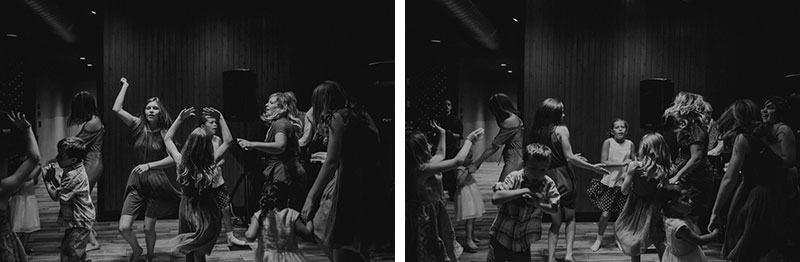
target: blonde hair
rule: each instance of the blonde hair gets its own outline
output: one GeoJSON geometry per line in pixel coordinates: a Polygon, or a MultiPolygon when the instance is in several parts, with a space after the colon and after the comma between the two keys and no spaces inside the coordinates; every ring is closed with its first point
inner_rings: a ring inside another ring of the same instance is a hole
{"type": "Polygon", "coordinates": [[[690,122],[695,121],[707,126],[710,121],[710,103],[707,103],[702,95],[689,92],[681,91],[676,95],[672,104],[669,108],[665,109],[663,116],[665,118],[672,117],[679,122],[686,121],[690,122]]]}
{"type": "Polygon", "coordinates": [[[657,133],[650,133],[643,135],[638,152],[640,166],[636,169],[646,176],[651,179],[664,179],[671,173],[672,169],[671,156],[665,140],[663,136],[657,133]]]}

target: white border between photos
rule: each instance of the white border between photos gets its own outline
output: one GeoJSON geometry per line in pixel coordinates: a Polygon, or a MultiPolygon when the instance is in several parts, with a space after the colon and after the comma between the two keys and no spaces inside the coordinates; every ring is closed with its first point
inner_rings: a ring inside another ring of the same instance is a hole
{"type": "Polygon", "coordinates": [[[405,0],[395,0],[395,118],[394,122],[395,126],[395,215],[394,223],[395,233],[395,251],[394,253],[395,261],[406,261],[405,254],[405,184],[404,186],[405,167],[403,158],[404,154],[405,122],[405,89],[406,85],[405,70],[405,0]]]}

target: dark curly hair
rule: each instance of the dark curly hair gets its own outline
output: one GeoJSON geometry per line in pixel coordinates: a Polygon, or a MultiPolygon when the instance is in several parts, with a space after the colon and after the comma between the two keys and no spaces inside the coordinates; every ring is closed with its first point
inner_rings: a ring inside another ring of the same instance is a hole
{"type": "Polygon", "coordinates": [[[284,182],[276,181],[269,181],[264,183],[263,191],[261,196],[259,202],[261,209],[261,213],[258,220],[260,224],[262,222],[268,212],[273,209],[283,209],[288,207],[288,203],[290,199],[289,188],[288,184],[284,182]]]}

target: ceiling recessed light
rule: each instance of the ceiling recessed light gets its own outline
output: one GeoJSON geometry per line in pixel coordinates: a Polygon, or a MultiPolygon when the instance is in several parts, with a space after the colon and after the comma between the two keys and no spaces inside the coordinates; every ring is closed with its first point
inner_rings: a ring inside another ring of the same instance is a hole
{"type": "Polygon", "coordinates": [[[91,67],[94,66],[90,63],[86,65],[89,67],[91,67]]]}
{"type": "Polygon", "coordinates": [[[436,39],[432,39],[431,42],[436,43],[441,43],[441,40],[436,39]]]}
{"type": "Polygon", "coordinates": [[[511,74],[512,72],[512,70],[508,70],[507,73],[511,74]]]}
{"type": "Polygon", "coordinates": [[[96,12],[92,10],[91,13],[91,14],[96,15],[97,13],[96,12]]]}
{"type": "Polygon", "coordinates": [[[512,18],[514,22],[519,22],[517,18],[512,18]]]}
{"type": "Polygon", "coordinates": [[[500,65],[501,67],[505,67],[508,66],[504,63],[501,63],[500,65]]]}
{"type": "Polygon", "coordinates": [[[12,34],[8,33],[10,34],[5,34],[9,37],[17,37],[17,35],[16,34],[12,34]]]}
{"type": "Polygon", "coordinates": [[[78,59],[82,60],[86,60],[86,58],[85,57],[81,57],[78,59]]]}

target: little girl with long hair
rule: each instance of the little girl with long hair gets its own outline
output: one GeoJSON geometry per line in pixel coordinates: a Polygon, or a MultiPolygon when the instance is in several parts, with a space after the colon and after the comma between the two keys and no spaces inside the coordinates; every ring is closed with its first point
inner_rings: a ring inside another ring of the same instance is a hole
{"type": "Polygon", "coordinates": [[[666,183],[666,180],[672,169],[672,165],[669,150],[666,144],[664,137],[657,133],[650,133],[643,136],[638,151],[639,160],[629,164],[622,186],[622,192],[628,195],[627,201],[614,226],[616,238],[624,254],[630,256],[632,261],[640,261],[640,257],[651,244],[655,244],[658,251],[659,258],[661,258],[664,248],[664,232],[661,212],[662,202],[659,198],[658,188],[666,183]]]}
{"type": "Polygon", "coordinates": [[[258,246],[255,252],[255,262],[301,262],[306,261],[298,247],[296,236],[299,234],[307,236],[311,236],[310,228],[311,222],[306,226],[303,222],[298,211],[289,207],[291,187],[280,181],[266,182],[264,188],[260,201],[261,209],[254,214],[251,219],[250,225],[245,234],[248,241],[253,241],[258,240],[258,246]]]}
{"type": "Polygon", "coordinates": [[[714,229],[708,234],[702,235],[698,226],[688,219],[691,208],[690,198],[693,193],[689,190],[685,189],[678,185],[666,185],[662,189],[664,203],[663,204],[664,225],[666,237],[666,247],[661,262],[703,262],[708,261],[700,245],[709,243],[717,236],[719,229],[714,229]]]}
{"type": "Polygon", "coordinates": [[[483,129],[476,130],[469,134],[461,149],[454,158],[445,160],[444,157],[446,148],[444,137],[446,131],[433,120],[430,125],[440,134],[436,154],[432,156],[430,151],[431,147],[425,135],[417,131],[406,134],[406,178],[409,192],[407,192],[407,220],[410,239],[407,241],[408,249],[407,257],[414,261],[457,261],[455,239],[453,229],[442,198],[441,181],[435,178],[436,174],[457,168],[463,164],[472,145],[483,133],[483,129]]]}
{"type": "Polygon", "coordinates": [[[223,117],[220,112],[212,108],[204,108],[203,113],[207,115],[214,114],[220,115],[220,123],[223,140],[222,144],[215,149],[212,141],[213,135],[201,127],[197,127],[190,133],[182,150],[179,152],[173,140],[174,135],[183,120],[194,114],[194,107],[182,109],[178,118],[171,126],[164,138],[167,151],[177,164],[177,182],[181,185],[182,195],[179,211],[179,235],[172,239],[173,253],[178,252],[186,254],[186,261],[205,261],[205,255],[211,252],[221,228],[221,212],[216,203],[212,184],[218,162],[227,150],[232,140],[232,136],[223,117]]]}
{"type": "Polygon", "coordinates": [[[611,213],[619,213],[625,205],[626,199],[620,188],[622,184],[627,165],[635,159],[635,151],[633,142],[625,138],[628,130],[628,125],[627,121],[617,118],[611,124],[609,131],[609,138],[604,141],[601,153],[601,161],[609,172],[600,179],[592,179],[592,183],[587,192],[588,197],[598,208],[602,210],[601,216],[598,222],[598,232],[597,237],[594,243],[591,247],[591,251],[598,251],[602,244],[603,236],[609,217],[611,213]]]}

